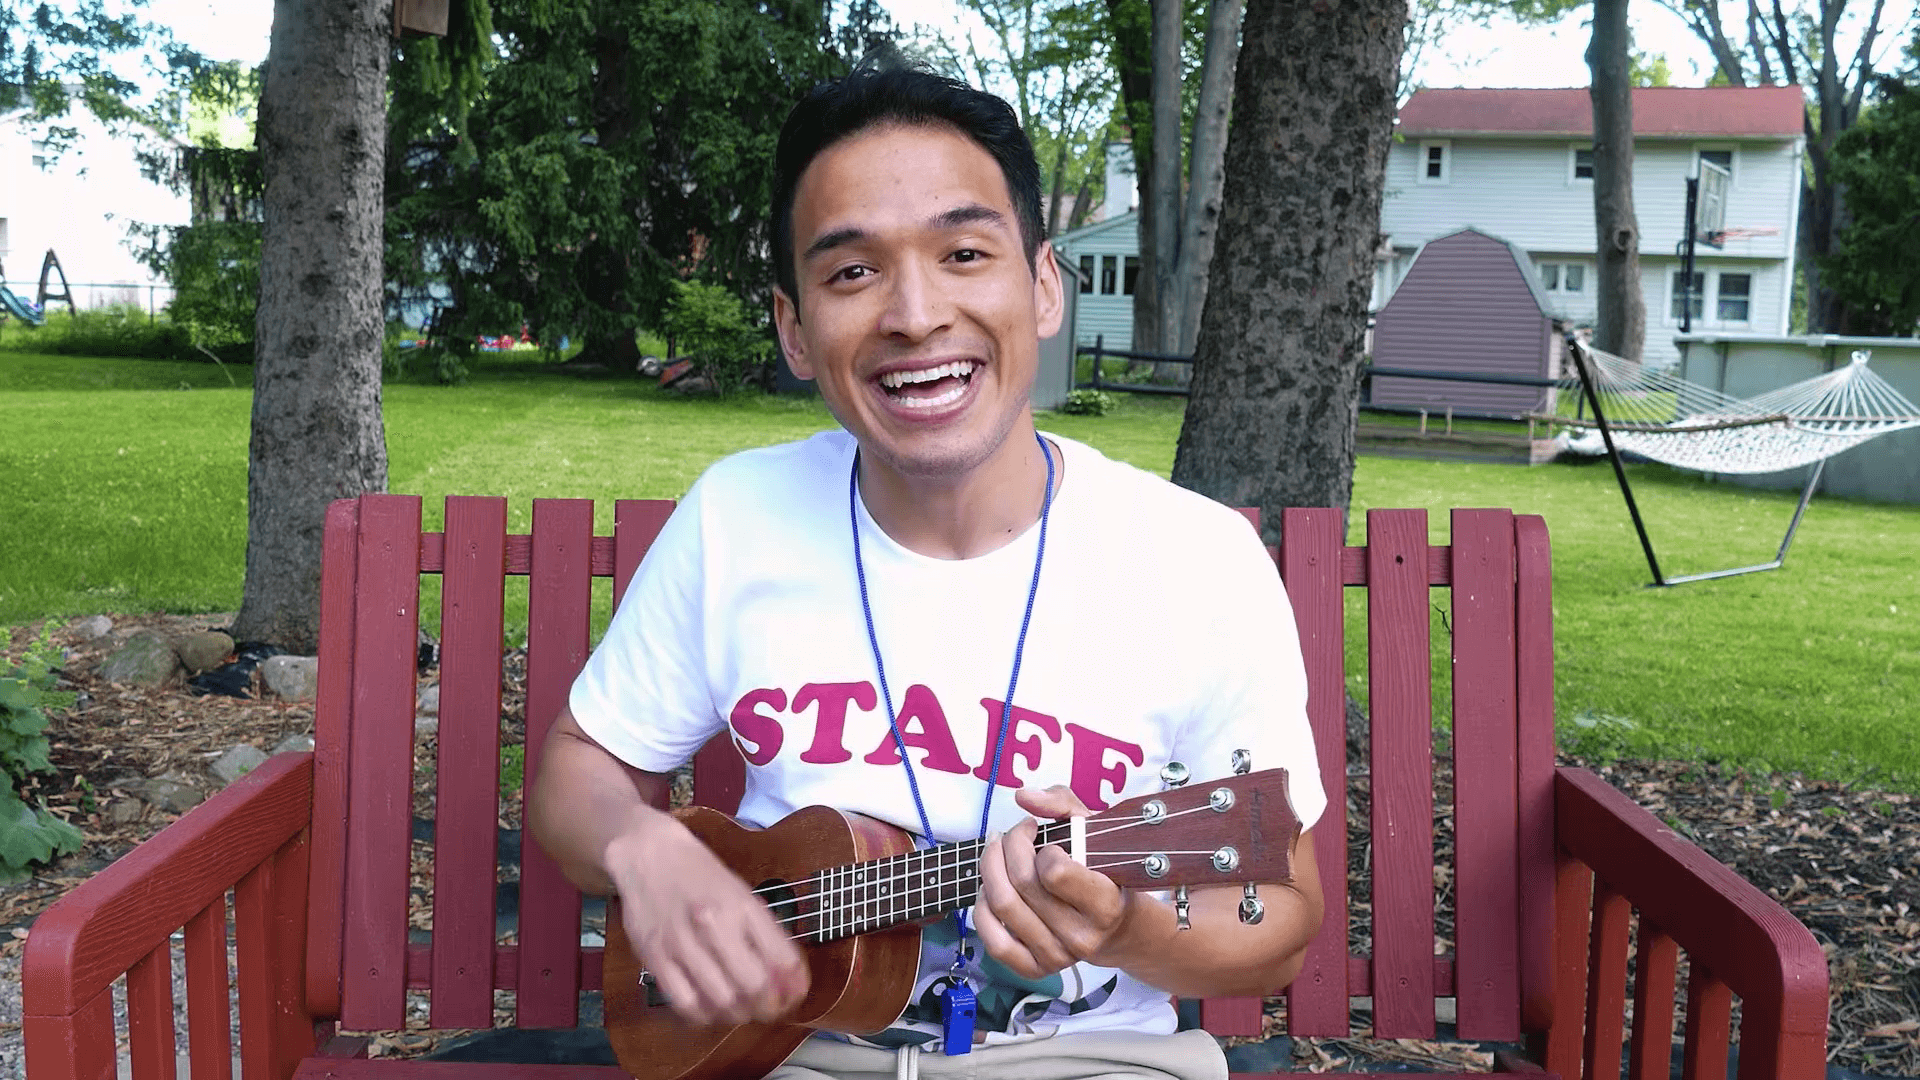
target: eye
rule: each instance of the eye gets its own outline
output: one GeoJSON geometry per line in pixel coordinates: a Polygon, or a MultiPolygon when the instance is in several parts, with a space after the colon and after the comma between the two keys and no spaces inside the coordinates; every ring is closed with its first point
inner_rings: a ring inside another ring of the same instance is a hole
{"type": "Polygon", "coordinates": [[[978,249],[964,248],[955,251],[948,257],[953,261],[960,263],[972,263],[986,259],[986,254],[978,249]]]}
{"type": "Polygon", "coordinates": [[[855,281],[872,273],[871,268],[859,264],[855,264],[843,268],[833,274],[828,280],[832,282],[855,281]]]}

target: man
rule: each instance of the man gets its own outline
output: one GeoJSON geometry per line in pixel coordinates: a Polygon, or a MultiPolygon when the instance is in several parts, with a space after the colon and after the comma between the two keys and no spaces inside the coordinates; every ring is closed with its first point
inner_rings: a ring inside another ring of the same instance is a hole
{"type": "Polygon", "coordinates": [[[772,1075],[784,1079],[893,1074],[896,1064],[932,1075],[1224,1077],[1224,1058],[1204,1032],[1178,1034],[1168,995],[1267,994],[1291,980],[1321,915],[1311,842],[1297,844],[1294,881],[1260,885],[1266,918],[1243,926],[1237,885],[1193,889],[1188,930],[1165,898],[1121,890],[1056,847],[1034,848],[1035,820],[1081,814],[1160,787],[1159,766],[1180,759],[1202,778],[1227,774],[1233,749],[1250,749],[1255,768],[1289,767],[1295,810],[1309,827],[1324,805],[1304,713],[1305,684],[1286,598],[1255,534],[1230,510],[1062,438],[1037,435],[1029,403],[1040,338],[1059,331],[1063,288],[1040,224],[1039,177],[1030,144],[1004,101],[920,70],[864,63],[853,75],[815,90],[792,114],[779,139],[774,224],[777,329],[792,371],[814,381],[843,430],[722,460],[699,480],[655,542],[550,737],[529,812],[536,837],[584,890],[619,893],[629,934],[674,1007],[695,1020],[777,1020],[806,993],[806,964],[763,903],[671,818],[646,803],[706,739],[726,730],[750,766],[740,818],[763,827],[808,804],[829,803],[943,842],[1000,831],[981,859],[981,896],[968,921],[929,926],[912,1005],[893,1029],[863,1038],[815,1037],[772,1075]],[[955,964],[979,1000],[971,1047],[949,1037],[943,1010],[955,964]]]}

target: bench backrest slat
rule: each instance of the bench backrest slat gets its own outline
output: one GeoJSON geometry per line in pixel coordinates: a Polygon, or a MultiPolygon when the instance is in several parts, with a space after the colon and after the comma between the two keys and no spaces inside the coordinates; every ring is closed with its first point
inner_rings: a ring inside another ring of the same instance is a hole
{"type": "Polygon", "coordinates": [[[1321,877],[1324,909],[1322,931],[1309,947],[1301,971],[1288,992],[1288,1031],[1301,1036],[1342,1037],[1350,1033],[1347,848],[1345,696],[1345,605],[1340,569],[1344,555],[1344,515],[1337,510],[1296,508],[1283,511],[1280,565],[1299,634],[1309,689],[1308,712],[1329,805],[1313,831],[1315,855],[1321,877]]]}
{"type": "Polygon", "coordinates": [[[412,749],[418,627],[420,499],[398,496],[361,502],[356,584],[359,597],[355,632],[347,832],[342,1020],[350,1029],[398,1029],[404,1025],[412,786],[412,749]]]}
{"type": "Polygon", "coordinates": [[[446,501],[440,636],[442,656],[439,692],[435,806],[431,1024],[437,1028],[483,1028],[492,1026],[500,750],[501,681],[500,658],[504,632],[507,505],[502,498],[451,497],[446,501]]]}
{"type": "MultiPolygon", "coordinates": [[[[1455,512],[1450,547],[1429,545],[1424,511],[1370,512],[1367,547],[1346,547],[1339,510],[1287,510],[1278,560],[1295,613],[1309,685],[1308,709],[1330,805],[1313,832],[1327,917],[1287,998],[1292,1034],[1345,1036],[1351,996],[1373,995],[1375,1035],[1426,1038],[1434,1031],[1434,997],[1455,995],[1464,1036],[1503,1040],[1547,1027],[1555,972],[1550,554],[1542,521],[1497,510],[1455,512]],[[1452,674],[1456,783],[1455,950],[1434,956],[1431,589],[1452,588],[1452,674]],[[1372,894],[1354,894],[1347,879],[1346,588],[1367,590],[1372,894]],[[1371,910],[1372,955],[1349,955],[1349,928],[1355,904],[1371,910]]],[[[508,535],[502,499],[449,498],[445,533],[421,534],[418,498],[372,495],[330,507],[326,541],[307,984],[314,1011],[365,1030],[402,1027],[407,985],[428,987],[435,1027],[490,1026],[494,989],[513,988],[521,1027],[576,1024],[579,990],[598,987],[599,953],[579,944],[581,898],[535,843],[523,843],[518,944],[498,946],[494,920],[504,579],[525,575],[529,591],[525,777],[536,776],[542,743],[588,653],[593,576],[612,577],[616,603],[674,507],[667,501],[623,500],[614,507],[614,536],[593,537],[590,502],[536,499],[530,535],[508,535]],[[407,946],[415,652],[421,573],[443,573],[432,945],[407,946]]],[[[727,732],[702,747],[693,764],[695,801],[732,811],[744,791],[745,765],[727,732]]],[[[1260,1004],[1249,998],[1203,1002],[1202,1018],[1216,1034],[1258,1029],[1260,1004]]]]}
{"type": "MultiPolygon", "coordinates": [[[[523,799],[537,773],[544,740],[589,652],[592,555],[592,505],[589,500],[535,500],[529,590],[528,652],[523,799]]],[[[516,991],[517,1023],[524,1027],[571,1027],[577,1024],[581,911],[581,897],[538,844],[523,842],[518,921],[519,968],[516,991]]]]}
{"type": "Polygon", "coordinates": [[[1554,901],[1556,878],[1554,771],[1555,747],[1554,734],[1555,712],[1550,541],[1543,517],[1522,514],[1515,518],[1516,556],[1516,640],[1517,790],[1519,881],[1521,1024],[1525,1031],[1545,1031],[1553,1019],[1554,981],[1554,901]]]}
{"type": "Polygon", "coordinates": [[[1516,768],[1516,684],[1514,630],[1514,527],[1511,512],[1503,510],[1455,510],[1451,515],[1452,626],[1455,643],[1452,676],[1452,743],[1454,760],[1455,856],[1452,879],[1455,912],[1457,1028],[1462,1038],[1507,1041],[1519,1039],[1517,807],[1516,768]]]}
{"type": "Polygon", "coordinates": [[[1432,744],[1427,522],[1425,511],[1375,511],[1367,513],[1369,711],[1371,731],[1370,770],[1374,1036],[1385,1038],[1431,1038],[1435,1031],[1432,744]]]}

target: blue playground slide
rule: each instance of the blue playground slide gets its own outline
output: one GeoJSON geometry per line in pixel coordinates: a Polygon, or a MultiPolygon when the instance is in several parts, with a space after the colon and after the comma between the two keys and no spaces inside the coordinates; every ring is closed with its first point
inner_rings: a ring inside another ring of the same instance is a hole
{"type": "Polygon", "coordinates": [[[44,324],[45,318],[41,309],[17,295],[4,285],[0,285],[0,307],[7,313],[19,318],[30,326],[37,326],[44,324]]]}

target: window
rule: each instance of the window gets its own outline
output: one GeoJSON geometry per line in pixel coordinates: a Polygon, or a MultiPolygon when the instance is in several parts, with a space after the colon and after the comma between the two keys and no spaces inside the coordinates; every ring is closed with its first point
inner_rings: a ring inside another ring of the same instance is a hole
{"type": "Polygon", "coordinates": [[[1706,284],[1706,272],[1697,270],[1692,276],[1692,288],[1690,298],[1685,283],[1684,271],[1676,269],[1671,274],[1670,315],[1672,321],[1679,322],[1684,318],[1690,301],[1692,319],[1699,320],[1704,316],[1704,304],[1706,284]]]}
{"type": "Polygon", "coordinates": [[[1083,294],[1092,293],[1094,286],[1094,255],[1083,254],[1079,258],[1079,272],[1080,278],[1079,291],[1083,294]]]}
{"type": "Polygon", "coordinates": [[[1124,257],[1123,284],[1123,295],[1131,296],[1135,294],[1137,281],[1140,267],[1138,257],[1130,255],[1124,257]]]}
{"type": "Polygon", "coordinates": [[[1723,322],[1748,322],[1750,317],[1751,275],[1744,273],[1723,273],[1718,274],[1718,282],[1716,311],[1718,319],[1723,322]]]}
{"type": "Polygon", "coordinates": [[[1450,179],[1450,143],[1443,141],[1420,143],[1419,177],[1420,183],[1437,184],[1447,184],[1450,179]]]}
{"type": "Polygon", "coordinates": [[[1734,167],[1735,151],[1731,148],[1719,148],[1715,149],[1696,149],[1696,160],[1700,163],[1710,163],[1728,172],[1728,181],[1731,185],[1734,167]]]}
{"type": "Polygon", "coordinates": [[[1101,272],[1099,294],[1104,295],[1114,295],[1116,291],[1116,277],[1118,261],[1117,257],[1113,255],[1106,255],[1101,257],[1101,272]]]}
{"type": "Polygon", "coordinates": [[[1585,265],[1581,263],[1539,263],[1538,268],[1542,285],[1546,292],[1576,294],[1584,293],[1585,265]]]}
{"type": "Polygon", "coordinates": [[[1590,147],[1575,147],[1572,152],[1572,179],[1577,180],[1592,180],[1594,176],[1594,150],[1590,147]]]}

